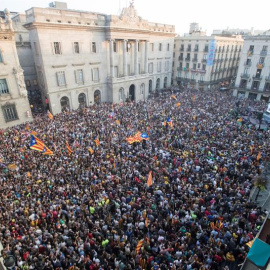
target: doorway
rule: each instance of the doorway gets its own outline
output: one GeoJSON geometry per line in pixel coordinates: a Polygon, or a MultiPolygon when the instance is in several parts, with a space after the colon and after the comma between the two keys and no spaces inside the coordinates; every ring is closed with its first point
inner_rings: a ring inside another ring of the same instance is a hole
{"type": "Polygon", "coordinates": [[[133,83],[129,88],[129,97],[130,101],[134,101],[135,99],[135,86],[133,83]]]}

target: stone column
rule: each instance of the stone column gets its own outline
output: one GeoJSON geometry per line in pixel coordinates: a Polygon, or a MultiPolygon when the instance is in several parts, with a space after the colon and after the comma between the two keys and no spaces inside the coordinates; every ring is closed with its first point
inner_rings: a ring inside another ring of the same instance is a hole
{"type": "Polygon", "coordinates": [[[148,41],[145,41],[145,60],[144,64],[145,64],[144,68],[144,72],[147,73],[148,73],[148,41]]]}
{"type": "Polygon", "coordinates": [[[127,40],[123,40],[123,75],[126,76],[127,76],[127,40]]]}
{"type": "Polygon", "coordinates": [[[113,44],[114,40],[110,39],[109,41],[110,47],[110,74],[113,79],[114,76],[114,69],[113,54],[113,44]]]}
{"type": "Polygon", "coordinates": [[[135,46],[134,61],[134,71],[135,75],[138,75],[138,40],[135,40],[135,46]]]}

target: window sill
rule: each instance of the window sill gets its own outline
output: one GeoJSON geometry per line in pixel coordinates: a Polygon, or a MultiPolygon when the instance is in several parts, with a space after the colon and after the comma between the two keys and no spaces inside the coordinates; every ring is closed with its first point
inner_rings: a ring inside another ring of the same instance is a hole
{"type": "Polygon", "coordinates": [[[6,123],[12,122],[20,119],[18,118],[10,120],[5,120],[6,123]]]}

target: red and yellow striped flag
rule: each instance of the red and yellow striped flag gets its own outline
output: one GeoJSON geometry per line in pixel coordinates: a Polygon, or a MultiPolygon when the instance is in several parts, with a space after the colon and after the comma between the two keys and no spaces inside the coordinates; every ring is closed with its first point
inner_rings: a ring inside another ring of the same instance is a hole
{"type": "Polygon", "coordinates": [[[136,254],[139,254],[141,247],[144,241],[144,239],[141,239],[138,243],[136,249],[136,254]]]}
{"type": "Polygon", "coordinates": [[[150,171],[148,176],[147,185],[149,188],[152,184],[153,186],[152,172],[153,171],[150,171]]]}
{"type": "Polygon", "coordinates": [[[45,147],[42,154],[47,155],[54,155],[52,151],[45,146],[45,147]],[[45,151],[44,152],[44,150],[45,150],[45,151]]]}
{"type": "Polygon", "coordinates": [[[257,156],[257,160],[258,162],[261,158],[261,152],[259,152],[257,156]]]}
{"type": "Polygon", "coordinates": [[[48,109],[48,114],[47,112],[49,119],[53,120],[53,116],[49,110],[48,109]]]}
{"type": "Polygon", "coordinates": [[[66,141],[66,145],[68,152],[69,155],[73,152],[70,147],[68,143],[68,141],[66,141]]]}
{"type": "Polygon", "coordinates": [[[182,104],[179,102],[175,104],[177,105],[176,106],[178,107],[182,104]]]}
{"type": "Polygon", "coordinates": [[[145,222],[145,226],[148,227],[149,225],[149,220],[146,216],[145,222]]]}

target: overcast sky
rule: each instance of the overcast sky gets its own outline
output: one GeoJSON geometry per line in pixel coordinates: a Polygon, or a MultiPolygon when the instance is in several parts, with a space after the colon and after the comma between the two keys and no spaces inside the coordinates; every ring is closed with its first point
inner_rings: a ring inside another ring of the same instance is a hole
{"type": "MultiPolygon", "coordinates": [[[[190,22],[197,22],[203,30],[207,30],[207,34],[211,34],[213,29],[240,28],[250,29],[252,26],[256,30],[265,30],[270,29],[269,16],[270,4],[270,0],[260,0],[255,2],[244,0],[222,0],[224,1],[210,0],[134,0],[135,7],[142,18],[152,22],[171,24],[175,25],[177,33],[182,34],[188,32],[190,22]]],[[[119,10],[129,4],[130,0],[66,0],[69,9],[73,9],[99,12],[109,14],[119,14],[119,10]]],[[[11,11],[16,11],[21,12],[32,7],[48,7],[50,0],[0,0],[2,9],[7,8],[11,11]]]]}

